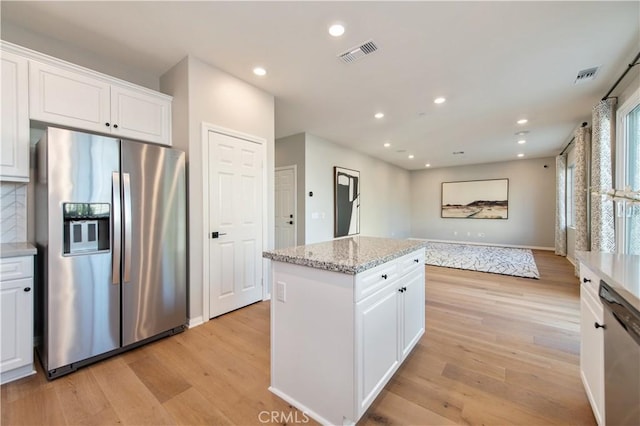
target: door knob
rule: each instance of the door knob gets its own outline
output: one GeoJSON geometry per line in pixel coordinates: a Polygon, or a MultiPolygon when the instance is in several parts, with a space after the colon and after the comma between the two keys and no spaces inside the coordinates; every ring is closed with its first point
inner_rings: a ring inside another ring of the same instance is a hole
{"type": "Polygon", "coordinates": [[[293,218],[293,214],[290,214],[290,218],[293,218]]]}
{"type": "Polygon", "coordinates": [[[219,238],[219,236],[226,235],[226,233],[212,232],[211,237],[212,239],[219,238]]]}
{"type": "Polygon", "coordinates": [[[292,225],[294,222],[292,221],[287,222],[292,225]]]}
{"type": "Polygon", "coordinates": [[[596,322],[594,322],[594,326],[596,329],[601,328],[606,329],[606,325],[602,324],[602,325],[596,322]]]}
{"type": "Polygon", "coordinates": [[[27,287],[23,289],[25,293],[26,292],[30,292],[31,290],[31,288],[29,287],[27,287]]]}
{"type": "Polygon", "coordinates": [[[583,283],[591,282],[591,279],[589,279],[585,277],[584,279],[583,277],[583,283]]]}

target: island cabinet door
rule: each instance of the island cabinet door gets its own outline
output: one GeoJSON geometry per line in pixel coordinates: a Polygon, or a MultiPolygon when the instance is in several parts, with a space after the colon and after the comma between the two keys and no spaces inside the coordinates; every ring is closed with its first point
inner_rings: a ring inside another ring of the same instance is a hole
{"type": "Polygon", "coordinates": [[[356,333],[357,409],[358,415],[362,414],[375,398],[395,371],[399,363],[399,337],[400,329],[399,300],[400,292],[397,284],[391,284],[383,289],[359,302],[356,306],[356,333]]]}
{"type": "Polygon", "coordinates": [[[402,339],[400,360],[404,360],[425,332],[425,292],[424,273],[418,269],[407,275],[402,281],[402,290],[400,298],[401,304],[401,339],[402,339]]]}

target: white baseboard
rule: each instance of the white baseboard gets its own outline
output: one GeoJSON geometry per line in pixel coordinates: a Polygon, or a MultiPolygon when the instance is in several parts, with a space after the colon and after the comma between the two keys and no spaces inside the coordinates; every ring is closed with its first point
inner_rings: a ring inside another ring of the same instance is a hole
{"type": "Polygon", "coordinates": [[[203,324],[204,323],[203,316],[198,316],[194,318],[189,318],[188,323],[188,328],[192,328],[203,324]]]}
{"type": "Polygon", "coordinates": [[[522,248],[540,250],[553,251],[556,249],[553,247],[536,246],[520,245],[505,244],[493,243],[477,242],[454,240],[443,240],[423,238],[413,238],[412,236],[411,240],[420,240],[434,242],[447,243],[462,244],[473,245],[488,246],[501,247],[522,248]]]}
{"type": "Polygon", "coordinates": [[[568,257],[570,256],[565,256],[568,261],[575,267],[576,265],[576,260],[572,258],[568,257]]]}

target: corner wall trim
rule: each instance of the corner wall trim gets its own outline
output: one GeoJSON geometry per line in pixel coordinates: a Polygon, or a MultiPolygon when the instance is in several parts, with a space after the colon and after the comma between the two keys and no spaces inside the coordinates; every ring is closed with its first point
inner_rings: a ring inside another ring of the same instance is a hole
{"type": "Polygon", "coordinates": [[[188,319],[188,328],[191,328],[204,324],[205,321],[203,321],[203,316],[199,316],[197,317],[188,319]]]}

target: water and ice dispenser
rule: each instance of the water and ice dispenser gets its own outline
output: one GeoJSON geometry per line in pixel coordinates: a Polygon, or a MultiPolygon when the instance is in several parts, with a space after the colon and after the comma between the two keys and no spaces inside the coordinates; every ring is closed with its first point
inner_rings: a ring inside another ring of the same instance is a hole
{"type": "Polygon", "coordinates": [[[71,255],[88,254],[110,250],[110,204],[106,203],[63,203],[64,238],[63,255],[71,255]]]}

